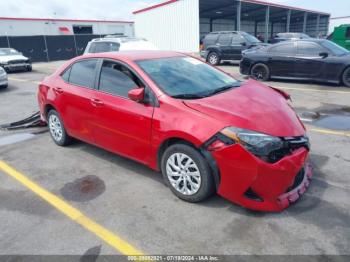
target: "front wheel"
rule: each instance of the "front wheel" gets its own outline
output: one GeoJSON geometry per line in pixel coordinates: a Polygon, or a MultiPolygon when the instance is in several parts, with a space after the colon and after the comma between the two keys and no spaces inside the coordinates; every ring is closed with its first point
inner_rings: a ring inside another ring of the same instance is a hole
{"type": "Polygon", "coordinates": [[[197,150],[190,146],[185,144],[175,144],[166,149],[162,157],[161,166],[162,173],[165,181],[173,193],[180,199],[190,202],[200,202],[212,195],[215,189],[213,177],[207,162],[201,154],[197,150]]]}
{"type": "Polygon", "coordinates": [[[258,63],[254,65],[251,70],[251,76],[253,77],[257,80],[261,81],[265,81],[269,80],[270,76],[270,71],[268,66],[262,63],[258,63]]]}
{"type": "Polygon", "coordinates": [[[343,73],[342,77],[342,81],[343,83],[346,87],[350,87],[350,67],[348,67],[343,73]]]}
{"type": "Polygon", "coordinates": [[[64,146],[68,145],[71,141],[71,139],[68,135],[64,127],[64,125],[61,119],[61,118],[56,110],[50,110],[48,114],[48,125],[50,132],[50,134],[55,143],[60,146],[64,146]]]}

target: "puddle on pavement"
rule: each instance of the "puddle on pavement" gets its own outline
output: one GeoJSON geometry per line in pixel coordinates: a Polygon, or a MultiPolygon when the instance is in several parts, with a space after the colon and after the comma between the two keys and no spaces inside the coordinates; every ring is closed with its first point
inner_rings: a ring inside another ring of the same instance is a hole
{"type": "Polygon", "coordinates": [[[299,110],[297,109],[298,114],[302,120],[312,125],[320,127],[329,129],[346,131],[350,131],[350,107],[347,107],[328,104],[319,108],[318,108],[313,111],[299,110]]]}
{"type": "Polygon", "coordinates": [[[12,144],[28,140],[33,138],[37,135],[30,133],[17,133],[19,134],[14,134],[6,136],[0,137],[0,146],[3,146],[12,144]]]}
{"type": "Polygon", "coordinates": [[[329,129],[340,130],[350,131],[350,116],[330,115],[328,116],[324,116],[313,122],[312,124],[316,126],[325,128],[329,129]]]}
{"type": "Polygon", "coordinates": [[[96,176],[92,175],[90,176],[86,176],[82,178],[76,180],[70,183],[65,184],[61,189],[60,191],[62,196],[67,200],[79,202],[84,202],[92,200],[96,198],[100,195],[105,191],[105,183],[99,178],[96,176]]]}

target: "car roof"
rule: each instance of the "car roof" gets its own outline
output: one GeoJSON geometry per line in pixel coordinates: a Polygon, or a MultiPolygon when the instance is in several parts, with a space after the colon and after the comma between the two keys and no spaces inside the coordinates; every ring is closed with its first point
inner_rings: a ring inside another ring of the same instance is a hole
{"type": "Polygon", "coordinates": [[[91,40],[91,42],[113,42],[122,43],[134,41],[145,41],[145,39],[141,38],[133,37],[129,37],[123,36],[125,37],[112,37],[96,38],[91,40]]]}
{"type": "Polygon", "coordinates": [[[215,31],[213,32],[208,33],[211,34],[222,34],[235,33],[239,34],[240,33],[246,33],[243,31],[215,31]]]}
{"type": "Polygon", "coordinates": [[[142,60],[147,60],[163,58],[178,57],[185,56],[185,54],[177,52],[171,51],[164,51],[154,50],[156,51],[151,50],[147,51],[121,51],[117,52],[97,53],[87,54],[80,56],[79,55],[79,59],[84,58],[106,58],[124,60],[129,60],[133,61],[142,60]]]}
{"type": "Polygon", "coordinates": [[[279,42],[275,44],[269,46],[271,47],[276,45],[287,44],[285,43],[301,42],[312,42],[317,43],[321,42],[328,41],[327,39],[323,39],[311,38],[307,38],[303,39],[294,39],[286,41],[279,42]]]}

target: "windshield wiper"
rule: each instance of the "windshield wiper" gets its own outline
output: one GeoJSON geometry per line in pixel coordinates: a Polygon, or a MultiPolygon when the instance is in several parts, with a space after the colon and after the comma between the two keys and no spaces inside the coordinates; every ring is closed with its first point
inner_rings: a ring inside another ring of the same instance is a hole
{"type": "Polygon", "coordinates": [[[171,96],[174,98],[185,99],[197,99],[204,98],[205,96],[194,94],[177,94],[179,95],[175,95],[171,96]]]}
{"type": "Polygon", "coordinates": [[[240,86],[240,82],[237,82],[237,83],[226,85],[216,89],[210,92],[205,94],[205,96],[212,96],[212,95],[220,93],[236,87],[239,87],[240,86]]]}

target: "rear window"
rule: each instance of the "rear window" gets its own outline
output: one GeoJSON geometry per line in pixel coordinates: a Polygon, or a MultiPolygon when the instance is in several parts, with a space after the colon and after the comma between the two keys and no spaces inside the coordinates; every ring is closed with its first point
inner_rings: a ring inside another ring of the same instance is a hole
{"type": "Polygon", "coordinates": [[[296,48],[294,44],[294,42],[289,42],[291,43],[286,43],[275,45],[269,48],[268,52],[274,54],[280,54],[295,55],[296,53],[296,48]]]}
{"type": "Polygon", "coordinates": [[[204,45],[214,45],[216,43],[218,36],[218,34],[208,34],[204,39],[204,45]]]}
{"type": "Polygon", "coordinates": [[[89,53],[99,53],[108,52],[119,51],[120,44],[119,43],[111,42],[95,42],[91,44],[89,51],[89,53]]]}
{"type": "MultiPolygon", "coordinates": [[[[91,88],[94,88],[95,76],[95,71],[97,63],[97,59],[90,59],[86,60],[78,61],[71,66],[69,77],[69,82],[75,85],[91,88]]],[[[68,69],[66,72],[69,71],[68,69]]]]}
{"type": "Polygon", "coordinates": [[[232,40],[232,34],[221,34],[218,39],[218,43],[221,45],[225,45],[226,46],[231,44],[232,40]]]}

